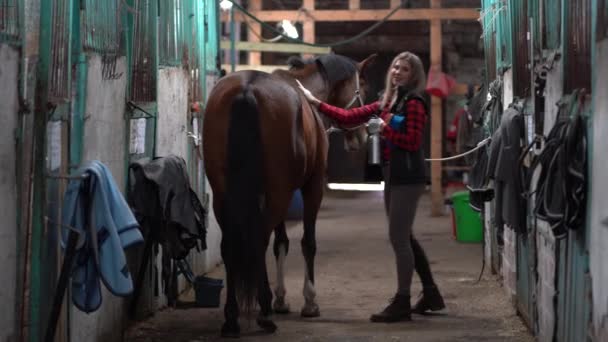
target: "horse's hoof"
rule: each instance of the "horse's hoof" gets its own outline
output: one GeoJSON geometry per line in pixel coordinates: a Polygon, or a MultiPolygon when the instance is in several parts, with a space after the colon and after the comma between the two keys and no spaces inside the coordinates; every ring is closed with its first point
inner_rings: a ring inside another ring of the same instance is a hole
{"type": "Polygon", "coordinates": [[[268,333],[273,333],[277,330],[277,326],[276,325],[270,318],[262,316],[258,316],[256,320],[258,326],[268,333]]]}
{"type": "Polygon", "coordinates": [[[239,323],[235,323],[225,322],[222,327],[221,332],[221,337],[228,338],[240,338],[240,328],[238,324],[239,323]]]}
{"type": "Polygon", "coordinates": [[[318,305],[314,304],[315,305],[308,305],[303,307],[301,311],[301,316],[304,317],[308,318],[319,317],[320,315],[320,311],[318,305]]]}
{"type": "Polygon", "coordinates": [[[273,309],[275,313],[280,314],[286,314],[290,313],[290,308],[289,304],[284,301],[284,299],[276,299],[273,304],[273,309]]]}

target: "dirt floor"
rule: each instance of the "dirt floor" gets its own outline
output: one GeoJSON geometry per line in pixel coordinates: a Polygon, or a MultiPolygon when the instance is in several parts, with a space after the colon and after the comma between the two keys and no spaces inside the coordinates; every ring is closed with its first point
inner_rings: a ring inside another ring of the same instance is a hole
{"type": "MultiPolygon", "coordinates": [[[[304,263],[299,244],[303,227],[298,223],[290,223],[288,231],[291,243],[286,268],[287,299],[291,306],[291,314],[274,316],[279,330],[273,335],[263,334],[253,320],[242,319],[241,326],[243,341],[433,341],[527,341],[534,340],[516,314],[496,276],[491,275],[487,267],[481,282],[475,283],[481,269],[482,244],[461,244],[452,239],[450,216],[431,218],[429,195],[423,197],[419,206],[414,232],[427,251],[434,274],[446,301],[447,309],[436,315],[413,315],[413,321],[388,324],[369,322],[369,316],[384,307],[395,291],[396,279],[393,253],[389,245],[381,192],[328,192],[325,196],[317,227],[316,291],[322,317],[303,320],[299,314],[303,301],[304,263]]],[[[150,319],[137,324],[127,332],[125,340],[134,342],[147,341],[217,341],[223,320],[223,307],[215,309],[181,308],[163,310],[150,319]]],[[[275,283],[274,275],[275,263],[269,251],[268,258],[271,286],[275,283]]],[[[419,280],[415,274],[412,302],[420,290],[419,280]]],[[[219,268],[209,275],[223,279],[223,269],[219,268]]],[[[182,300],[193,301],[193,293],[185,293],[182,300]]]]}

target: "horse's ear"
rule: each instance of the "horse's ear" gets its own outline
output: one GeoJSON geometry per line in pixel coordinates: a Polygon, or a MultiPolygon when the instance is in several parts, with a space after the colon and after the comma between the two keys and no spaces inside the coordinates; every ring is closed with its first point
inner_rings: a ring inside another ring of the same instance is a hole
{"type": "Polygon", "coordinates": [[[363,73],[368,66],[371,65],[376,58],[377,56],[377,54],[373,54],[371,55],[361,62],[357,64],[357,68],[359,72],[359,73],[363,73]]]}

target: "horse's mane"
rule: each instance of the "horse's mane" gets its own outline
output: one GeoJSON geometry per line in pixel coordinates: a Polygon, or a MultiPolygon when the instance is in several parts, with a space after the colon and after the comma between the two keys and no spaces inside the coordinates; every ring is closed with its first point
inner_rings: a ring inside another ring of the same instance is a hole
{"type": "Polygon", "coordinates": [[[307,65],[316,64],[325,76],[328,82],[332,85],[345,80],[349,79],[354,76],[357,71],[357,67],[355,61],[347,57],[334,54],[328,54],[315,58],[303,59],[298,56],[293,56],[288,59],[287,62],[291,69],[296,69],[296,70],[305,68],[307,65]]]}
{"type": "Polygon", "coordinates": [[[483,117],[482,113],[484,105],[486,104],[487,90],[487,85],[483,84],[476,93],[469,101],[468,106],[468,111],[476,122],[481,124],[483,124],[479,122],[483,117]]]}

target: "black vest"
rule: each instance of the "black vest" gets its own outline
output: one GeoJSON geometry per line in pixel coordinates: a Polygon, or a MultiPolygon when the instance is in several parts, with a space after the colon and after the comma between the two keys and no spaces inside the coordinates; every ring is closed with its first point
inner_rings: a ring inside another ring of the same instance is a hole
{"type": "MultiPolygon", "coordinates": [[[[426,162],[424,160],[424,148],[422,143],[417,151],[409,151],[389,143],[390,153],[389,169],[390,171],[390,183],[398,185],[411,184],[425,184],[429,182],[426,162]]],[[[423,105],[428,116],[428,107],[426,101],[419,95],[411,93],[400,97],[391,109],[391,114],[399,116],[406,116],[400,128],[401,133],[406,133],[406,122],[407,120],[406,103],[411,100],[415,100],[420,101],[423,105]]]]}

